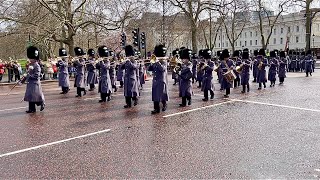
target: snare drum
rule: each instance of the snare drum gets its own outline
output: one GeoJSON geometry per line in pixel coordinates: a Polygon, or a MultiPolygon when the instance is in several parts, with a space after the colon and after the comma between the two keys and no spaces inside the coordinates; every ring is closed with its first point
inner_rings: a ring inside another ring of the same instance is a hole
{"type": "Polygon", "coordinates": [[[230,83],[232,83],[232,80],[233,82],[236,78],[236,77],[235,73],[231,70],[227,71],[227,72],[223,74],[224,78],[230,83]]]}

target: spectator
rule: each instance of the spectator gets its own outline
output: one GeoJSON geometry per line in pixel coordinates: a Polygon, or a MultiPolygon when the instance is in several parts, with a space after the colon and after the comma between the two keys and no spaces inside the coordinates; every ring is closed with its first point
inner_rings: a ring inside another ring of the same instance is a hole
{"type": "Polygon", "coordinates": [[[56,67],[57,61],[55,60],[51,62],[51,63],[53,70],[53,79],[57,79],[57,75],[58,71],[57,65],[56,67]]]}
{"type": "Polygon", "coordinates": [[[48,79],[51,80],[52,80],[54,71],[51,63],[51,61],[50,59],[48,63],[46,63],[46,72],[48,75],[48,79]]]}
{"type": "Polygon", "coordinates": [[[13,61],[11,60],[10,62],[6,63],[6,68],[8,71],[8,81],[9,83],[13,81],[13,61]]]}
{"type": "Polygon", "coordinates": [[[13,64],[13,70],[15,77],[15,81],[19,81],[20,79],[20,73],[21,67],[19,63],[17,62],[19,61],[15,61],[13,64]]]}
{"type": "Polygon", "coordinates": [[[5,62],[4,64],[0,58],[0,83],[2,80],[2,78],[5,71],[5,62]]]}
{"type": "Polygon", "coordinates": [[[41,80],[45,80],[45,67],[42,61],[43,60],[39,60],[39,64],[41,69],[41,80]]]}

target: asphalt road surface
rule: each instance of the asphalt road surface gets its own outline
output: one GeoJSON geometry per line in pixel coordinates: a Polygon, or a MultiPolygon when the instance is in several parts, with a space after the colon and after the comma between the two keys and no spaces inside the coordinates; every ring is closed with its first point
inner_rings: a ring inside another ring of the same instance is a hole
{"type": "Polygon", "coordinates": [[[170,99],[167,111],[156,115],[150,115],[153,108],[151,100],[151,80],[145,85],[138,106],[128,109],[123,109],[124,101],[122,89],[113,95],[112,101],[103,104],[98,103],[99,95],[96,91],[92,92],[81,98],[75,98],[75,88],[68,95],[60,95],[60,90],[56,82],[43,84],[46,101],[46,110],[33,114],[26,114],[27,102],[21,102],[24,95],[25,85],[18,87],[12,91],[11,95],[6,95],[11,86],[0,86],[0,179],[40,179],[44,178],[83,179],[104,178],[129,179],[159,179],[168,178],[172,179],[245,178],[263,179],[268,178],[283,178],[316,179],[320,177],[320,75],[316,72],[313,77],[306,78],[303,73],[289,73],[284,85],[257,91],[257,84],[251,84],[251,93],[241,94],[241,88],[233,89],[229,99],[222,98],[224,93],[219,91],[220,86],[216,84],[215,99],[207,102],[202,102],[203,93],[194,87],[193,105],[183,108],[177,107],[181,100],[178,96],[178,87],[170,85],[170,99]]]}

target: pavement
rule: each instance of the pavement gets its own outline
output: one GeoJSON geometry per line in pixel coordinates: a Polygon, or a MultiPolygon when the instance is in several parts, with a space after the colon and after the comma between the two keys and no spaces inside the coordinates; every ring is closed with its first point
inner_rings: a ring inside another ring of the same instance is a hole
{"type": "Polygon", "coordinates": [[[317,71],[312,77],[305,78],[303,73],[288,73],[284,86],[268,87],[258,92],[256,84],[251,84],[251,92],[244,94],[240,94],[241,88],[232,89],[230,99],[223,98],[224,93],[219,91],[219,84],[215,84],[216,89],[214,101],[202,102],[203,93],[194,86],[193,105],[183,108],[177,107],[181,100],[178,96],[178,86],[172,86],[171,80],[169,84],[170,99],[167,111],[156,115],[150,115],[153,108],[151,100],[151,81],[147,81],[142,91],[138,106],[128,109],[123,109],[124,101],[122,89],[113,94],[112,101],[103,104],[98,103],[99,97],[98,91],[90,92],[82,98],[74,98],[76,93],[73,87],[68,95],[60,95],[60,89],[55,81],[43,84],[46,101],[46,110],[33,114],[26,114],[27,102],[21,102],[24,95],[25,85],[15,88],[10,95],[6,95],[12,85],[0,86],[0,179],[136,179],[280,179],[319,179],[320,175],[320,90],[320,75],[317,71]]]}

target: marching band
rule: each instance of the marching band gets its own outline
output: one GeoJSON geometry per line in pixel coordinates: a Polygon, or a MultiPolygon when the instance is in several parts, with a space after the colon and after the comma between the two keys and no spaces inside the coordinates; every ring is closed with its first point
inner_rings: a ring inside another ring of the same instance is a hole
{"type": "MultiPolygon", "coordinates": [[[[166,111],[169,99],[168,86],[168,70],[171,69],[174,85],[178,84],[179,91],[179,95],[182,99],[181,108],[192,104],[193,88],[193,84],[198,83],[198,86],[204,94],[203,101],[208,101],[213,99],[215,90],[214,81],[215,71],[221,87],[220,91],[225,91],[224,97],[228,98],[231,92],[231,87],[236,88],[241,85],[242,89],[241,93],[248,93],[250,90],[250,70],[252,70],[253,76],[253,81],[259,84],[258,90],[262,90],[262,84],[266,89],[266,82],[270,80],[270,87],[274,87],[278,76],[280,86],[284,83],[287,71],[296,71],[302,68],[302,62],[297,63],[297,59],[298,55],[303,56],[303,63],[306,76],[311,76],[314,69],[314,61],[311,50],[302,54],[289,50],[288,54],[284,51],[275,50],[270,52],[270,58],[266,57],[265,49],[255,50],[253,56],[251,57],[248,49],[238,50],[234,51],[231,59],[230,52],[226,49],[217,53],[219,56],[213,59],[211,49],[201,49],[198,54],[192,52],[192,50],[183,47],[172,52],[171,57],[167,57],[167,48],[163,45],[157,45],[154,50],[149,62],[141,60],[131,45],[124,47],[124,51],[116,55],[109,49],[105,46],[100,46],[97,51],[98,59],[93,49],[89,49],[86,58],[83,50],[79,47],[74,48],[75,58],[71,60],[65,48],[59,48],[59,56],[57,64],[59,71],[59,85],[63,91],[59,94],[67,94],[70,89],[69,70],[70,60],[76,69],[74,84],[77,89],[77,93],[76,97],[81,97],[86,94],[86,86],[90,87],[89,91],[94,91],[96,83],[98,86],[98,92],[101,96],[100,104],[111,100],[111,94],[117,91],[116,81],[120,81],[120,88],[124,89],[125,104],[124,108],[128,108],[132,107],[132,100],[134,106],[138,105],[138,98],[145,82],[145,70],[152,72],[152,100],[154,104],[154,110],[150,113],[155,114],[160,113],[160,102],[162,105],[162,111],[166,111]]],[[[36,105],[41,106],[40,111],[43,111],[45,106],[40,80],[39,52],[36,47],[31,46],[27,50],[27,55],[30,62],[28,70],[19,83],[28,82],[24,100],[29,102],[29,109],[26,113],[32,113],[36,112],[36,105]]]]}

